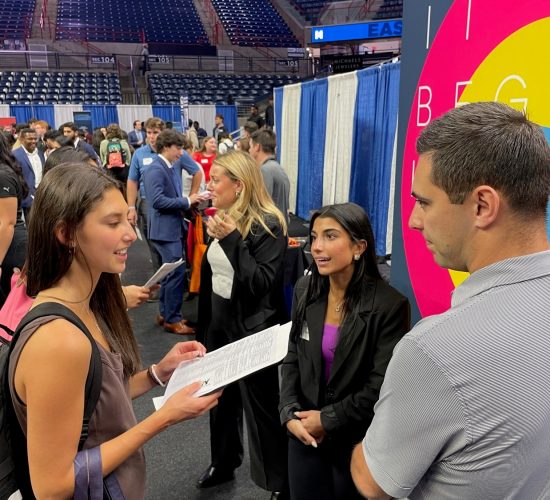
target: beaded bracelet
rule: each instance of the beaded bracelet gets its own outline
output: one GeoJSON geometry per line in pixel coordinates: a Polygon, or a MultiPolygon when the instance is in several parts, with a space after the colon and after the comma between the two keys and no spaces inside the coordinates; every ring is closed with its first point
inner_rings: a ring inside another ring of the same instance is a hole
{"type": "Polygon", "coordinates": [[[155,372],[155,364],[153,364],[148,368],[147,373],[151,380],[156,384],[162,387],[166,387],[166,383],[162,382],[155,372]]]}

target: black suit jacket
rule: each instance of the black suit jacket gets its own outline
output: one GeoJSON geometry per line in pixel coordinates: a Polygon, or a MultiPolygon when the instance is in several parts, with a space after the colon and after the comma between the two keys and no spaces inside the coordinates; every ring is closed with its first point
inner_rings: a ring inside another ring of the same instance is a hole
{"type": "Polygon", "coordinates": [[[395,346],[410,328],[410,307],[407,299],[381,279],[369,279],[368,293],[363,297],[359,314],[355,317],[348,317],[340,327],[340,340],[336,349],[329,380],[325,382],[324,367],[321,348],[327,302],[327,295],[306,306],[305,321],[301,332],[297,332],[295,317],[296,301],[305,297],[310,278],[306,276],[299,280],[295,288],[293,307],[293,322],[288,353],[282,363],[282,384],[279,410],[282,424],[295,417],[293,412],[303,410],[320,410],[322,424],[328,439],[338,438],[338,446],[349,449],[349,445],[359,442],[364,436],[374,414],[373,408],[377,400],[387,367],[395,346]]]}
{"type": "MultiPolygon", "coordinates": [[[[286,321],[283,286],[284,258],[287,246],[287,240],[278,221],[274,217],[266,219],[267,225],[274,235],[270,235],[261,225],[254,225],[245,240],[237,229],[220,241],[220,245],[234,268],[234,277],[230,301],[235,320],[242,326],[242,337],[255,333],[275,324],[286,321]]],[[[199,302],[199,317],[198,340],[205,341],[212,312],[211,300],[212,290],[212,271],[205,252],[202,262],[199,302]]]]}

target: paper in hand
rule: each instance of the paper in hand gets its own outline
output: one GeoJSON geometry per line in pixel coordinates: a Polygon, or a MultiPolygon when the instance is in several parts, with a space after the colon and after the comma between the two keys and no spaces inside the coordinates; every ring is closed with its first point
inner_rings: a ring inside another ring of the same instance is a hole
{"type": "Polygon", "coordinates": [[[143,285],[145,288],[149,288],[154,285],[158,283],[166,276],[175,269],[186,262],[183,258],[173,263],[167,263],[163,264],[147,282],[143,285]]]}
{"type": "Polygon", "coordinates": [[[202,358],[182,362],[174,372],[167,386],[164,397],[155,398],[154,403],[157,410],[174,393],[192,383],[198,381],[203,381],[203,386],[193,395],[198,397],[210,393],[257,371],[280,361],[286,356],[288,349],[288,343],[291,326],[291,322],[283,325],[277,325],[208,353],[202,358]]]}

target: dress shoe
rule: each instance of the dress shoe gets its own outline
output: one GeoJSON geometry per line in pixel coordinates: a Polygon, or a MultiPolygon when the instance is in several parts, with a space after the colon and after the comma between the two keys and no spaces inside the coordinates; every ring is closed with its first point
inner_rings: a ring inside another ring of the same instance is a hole
{"type": "MultiPolygon", "coordinates": [[[[164,316],[157,314],[155,319],[155,323],[159,326],[164,326],[165,320],[164,316]]],[[[187,324],[188,322],[188,320],[187,319],[183,319],[179,321],[183,322],[181,323],[187,324]]]]}
{"type": "Polygon", "coordinates": [[[197,488],[207,488],[230,481],[235,478],[234,470],[225,470],[215,467],[211,465],[205,471],[198,480],[196,484],[197,488]]]}
{"type": "Polygon", "coordinates": [[[195,330],[191,327],[186,325],[182,319],[181,321],[174,323],[167,323],[165,322],[163,326],[165,331],[176,334],[181,335],[195,335],[195,330]]]}

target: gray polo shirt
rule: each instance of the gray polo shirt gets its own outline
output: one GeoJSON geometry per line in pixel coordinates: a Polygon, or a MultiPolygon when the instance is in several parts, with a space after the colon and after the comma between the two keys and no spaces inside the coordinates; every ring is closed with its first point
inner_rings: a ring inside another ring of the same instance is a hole
{"type": "Polygon", "coordinates": [[[550,250],[495,263],[472,274],[453,294],[451,309],[440,315],[425,318],[398,344],[386,373],[379,400],[375,407],[375,416],[363,442],[363,449],[368,466],[375,480],[386,493],[396,498],[427,499],[514,499],[529,500],[550,498],[550,250]]]}
{"type": "Polygon", "coordinates": [[[274,158],[270,158],[261,165],[261,171],[267,191],[273,199],[274,203],[283,214],[287,222],[289,221],[289,200],[290,182],[286,173],[274,158]]]}

